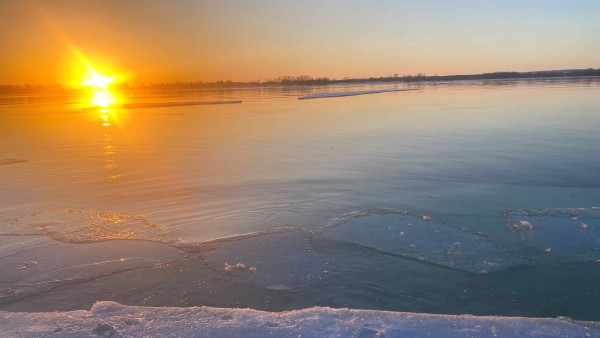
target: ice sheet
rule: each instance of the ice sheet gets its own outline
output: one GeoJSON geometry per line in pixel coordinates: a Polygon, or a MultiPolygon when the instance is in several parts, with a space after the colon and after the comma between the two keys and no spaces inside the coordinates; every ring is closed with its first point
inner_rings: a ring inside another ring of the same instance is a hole
{"type": "Polygon", "coordinates": [[[330,269],[324,258],[311,249],[312,233],[306,230],[286,227],[261,232],[215,240],[198,244],[205,262],[215,270],[252,282],[270,289],[281,290],[287,290],[306,285],[321,278],[330,269]]]}
{"type": "Polygon", "coordinates": [[[121,239],[144,240],[172,244],[179,242],[179,237],[165,230],[159,226],[142,217],[130,215],[100,211],[65,208],[45,208],[28,214],[1,220],[0,225],[0,235],[46,235],[56,240],[71,243],[90,243],[108,240],[121,239]]]}
{"type": "Polygon", "coordinates": [[[335,92],[319,93],[315,93],[298,98],[299,100],[312,99],[321,98],[336,97],[351,96],[369,94],[388,92],[403,91],[407,91],[418,90],[416,89],[389,89],[385,90],[379,90],[357,91],[335,92]]]}
{"type": "Polygon", "coordinates": [[[323,237],[357,244],[366,247],[401,256],[408,257],[470,272],[482,273],[504,269],[516,264],[525,263],[523,259],[510,253],[491,242],[482,234],[478,234],[437,221],[426,215],[416,215],[385,209],[375,209],[345,214],[331,222],[322,232],[323,237]]]}
{"type": "Polygon", "coordinates": [[[115,241],[85,244],[70,244],[56,241],[44,236],[0,236],[0,303],[10,301],[45,291],[61,285],[85,281],[102,276],[143,267],[150,267],[174,261],[182,257],[184,252],[164,244],[141,241],[115,241]]]}
{"type": "Polygon", "coordinates": [[[232,309],[205,307],[177,308],[158,308],[125,306],[112,302],[97,302],[89,312],[83,310],[67,312],[41,313],[18,313],[0,312],[0,329],[6,336],[25,337],[52,336],[114,336],[137,337],[147,336],[214,337],[419,337],[526,337],[534,336],[555,337],[600,337],[600,322],[577,322],[564,319],[509,317],[479,317],[468,315],[459,316],[362,310],[338,309],[319,307],[283,312],[266,312],[248,309],[232,309]]]}
{"type": "Polygon", "coordinates": [[[590,208],[568,208],[501,211],[507,220],[509,228],[522,239],[542,249],[550,256],[555,256],[564,260],[580,262],[600,261],[600,206],[590,208]]]}

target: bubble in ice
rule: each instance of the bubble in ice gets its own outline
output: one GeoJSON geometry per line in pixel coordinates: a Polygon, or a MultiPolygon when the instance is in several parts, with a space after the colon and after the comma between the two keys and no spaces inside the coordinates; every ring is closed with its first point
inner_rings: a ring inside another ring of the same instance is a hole
{"type": "Polygon", "coordinates": [[[403,212],[382,208],[349,213],[335,219],[321,232],[324,238],[353,243],[366,247],[392,254],[428,262],[470,272],[483,273],[504,269],[514,265],[524,263],[523,259],[505,250],[488,240],[485,236],[446,224],[424,215],[413,215],[403,212]]]}

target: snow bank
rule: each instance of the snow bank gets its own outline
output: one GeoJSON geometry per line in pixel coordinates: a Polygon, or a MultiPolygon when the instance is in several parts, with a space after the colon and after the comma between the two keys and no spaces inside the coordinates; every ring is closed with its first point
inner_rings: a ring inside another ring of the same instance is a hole
{"type": "Polygon", "coordinates": [[[293,228],[278,228],[250,234],[220,239],[198,244],[205,262],[213,269],[271,289],[280,290],[287,290],[306,285],[321,278],[325,271],[329,269],[325,259],[312,250],[311,244],[312,238],[312,233],[303,229],[293,228]]]}
{"type": "Polygon", "coordinates": [[[380,90],[358,91],[337,92],[315,93],[298,98],[298,100],[313,99],[319,98],[336,97],[351,96],[369,94],[388,92],[403,91],[407,91],[418,90],[416,89],[389,89],[385,90],[380,90]]]}
{"type": "Polygon", "coordinates": [[[523,259],[506,251],[488,240],[485,236],[439,222],[426,215],[418,216],[386,209],[373,209],[344,215],[330,223],[322,232],[322,237],[353,243],[370,248],[393,254],[416,259],[453,268],[471,272],[482,273],[504,269],[513,265],[525,263],[523,259]]]}
{"type": "Polygon", "coordinates": [[[338,309],[318,307],[301,310],[274,313],[247,309],[233,309],[202,307],[180,308],[157,308],[124,306],[113,302],[97,302],[89,312],[84,310],[65,312],[43,313],[20,313],[0,312],[0,330],[5,336],[24,337],[53,336],[112,336],[139,337],[143,336],[262,337],[410,337],[463,337],[467,336],[488,337],[519,337],[530,336],[573,337],[600,336],[600,322],[577,322],[564,319],[548,319],[513,317],[479,317],[468,315],[458,316],[362,310],[338,309]]]}
{"type": "Polygon", "coordinates": [[[600,206],[590,208],[573,208],[502,211],[503,215],[507,218],[508,227],[523,240],[542,249],[550,256],[555,256],[562,260],[578,262],[591,262],[600,261],[600,206]]]}

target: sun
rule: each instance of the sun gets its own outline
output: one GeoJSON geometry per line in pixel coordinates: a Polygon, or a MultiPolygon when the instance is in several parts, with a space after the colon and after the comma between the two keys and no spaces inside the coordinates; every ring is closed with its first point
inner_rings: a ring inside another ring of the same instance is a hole
{"type": "Polygon", "coordinates": [[[87,79],[81,82],[81,84],[89,87],[92,92],[91,105],[96,106],[103,108],[108,108],[112,104],[116,102],[115,96],[111,93],[109,89],[109,85],[116,80],[116,77],[112,77],[100,75],[97,73],[90,67],[89,71],[91,76],[87,79]]]}
{"type": "Polygon", "coordinates": [[[83,81],[82,84],[84,85],[106,89],[108,85],[116,80],[116,78],[114,77],[101,76],[94,71],[91,71],[91,77],[88,79],[83,81]]]}

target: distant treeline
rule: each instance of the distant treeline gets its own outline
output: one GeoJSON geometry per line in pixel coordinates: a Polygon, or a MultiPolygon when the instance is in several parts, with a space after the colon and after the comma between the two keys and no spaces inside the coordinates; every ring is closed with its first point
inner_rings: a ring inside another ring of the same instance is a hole
{"type": "MultiPolygon", "coordinates": [[[[543,78],[574,77],[581,77],[600,76],[600,69],[583,69],[561,70],[522,72],[498,72],[468,75],[428,76],[422,73],[414,75],[403,75],[395,74],[383,77],[357,78],[331,79],[325,77],[315,78],[308,75],[294,76],[282,76],[272,79],[243,82],[236,81],[196,82],[165,82],[148,84],[130,85],[123,83],[114,86],[119,90],[174,90],[241,87],[272,86],[304,86],[346,83],[389,82],[401,82],[405,83],[422,82],[469,80],[504,79],[543,78]]],[[[76,91],[81,89],[57,85],[0,85],[0,94],[52,93],[58,93],[76,91]]]]}

